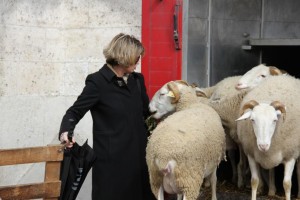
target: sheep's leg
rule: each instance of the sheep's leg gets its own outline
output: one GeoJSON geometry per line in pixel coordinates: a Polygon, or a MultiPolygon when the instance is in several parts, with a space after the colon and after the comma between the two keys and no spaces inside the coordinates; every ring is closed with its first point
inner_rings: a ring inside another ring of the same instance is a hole
{"type": "Polygon", "coordinates": [[[164,200],[164,193],[163,186],[160,186],[158,193],[158,200],[164,200]]]}
{"type": "Polygon", "coordinates": [[[237,166],[235,158],[235,150],[233,149],[231,149],[227,151],[228,153],[229,160],[231,165],[232,171],[232,181],[235,185],[236,184],[238,175],[237,168],[237,166]]]}
{"type": "Polygon", "coordinates": [[[238,171],[237,170],[238,174],[238,188],[241,188],[245,186],[243,176],[244,178],[244,174],[246,165],[246,158],[241,146],[239,144],[239,162],[237,167],[238,171]]]}
{"type": "Polygon", "coordinates": [[[274,196],[276,193],[275,178],[275,169],[273,168],[271,169],[269,169],[269,175],[268,184],[269,188],[268,195],[270,196],[274,196]]]}
{"type": "Polygon", "coordinates": [[[183,198],[183,194],[177,194],[177,200],[182,200],[183,198]]]}
{"type": "Polygon", "coordinates": [[[212,200],[217,200],[216,191],[216,187],[217,181],[216,170],[217,170],[216,168],[210,176],[210,180],[212,193],[212,200]]]}
{"type": "Polygon", "coordinates": [[[300,158],[298,158],[297,165],[297,174],[298,188],[298,193],[297,198],[299,198],[300,200],[300,158]]]}
{"type": "Polygon", "coordinates": [[[295,163],[296,162],[295,159],[292,159],[290,160],[284,164],[284,173],[283,188],[284,186],[286,200],[290,200],[291,192],[291,188],[292,184],[291,180],[295,163]]]}
{"type": "Polygon", "coordinates": [[[259,170],[259,167],[255,160],[250,156],[248,155],[249,166],[251,171],[251,184],[252,194],[252,198],[250,199],[255,200],[256,200],[257,193],[257,189],[259,184],[259,176],[260,178],[259,172],[260,174],[259,170]]]}

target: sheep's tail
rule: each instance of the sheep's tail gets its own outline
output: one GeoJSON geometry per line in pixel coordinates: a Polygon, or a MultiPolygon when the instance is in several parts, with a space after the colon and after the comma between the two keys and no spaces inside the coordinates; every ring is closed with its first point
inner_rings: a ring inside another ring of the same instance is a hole
{"type": "Polygon", "coordinates": [[[155,160],[155,164],[159,170],[160,171],[165,175],[174,172],[174,169],[177,164],[177,162],[176,161],[172,159],[167,161],[168,162],[160,160],[157,157],[155,160]]]}

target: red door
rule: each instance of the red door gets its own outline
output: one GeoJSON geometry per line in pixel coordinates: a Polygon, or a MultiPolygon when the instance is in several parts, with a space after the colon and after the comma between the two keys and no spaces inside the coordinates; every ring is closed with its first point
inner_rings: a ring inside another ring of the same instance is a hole
{"type": "Polygon", "coordinates": [[[142,42],[146,48],[145,55],[142,60],[142,64],[141,68],[144,75],[149,97],[151,99],[155,92],[163,85],[167,82],[174,80],[181,79],[181,74],[182,52],[181,48],[182,34],[182,0],[142,0],[142,42]]]}

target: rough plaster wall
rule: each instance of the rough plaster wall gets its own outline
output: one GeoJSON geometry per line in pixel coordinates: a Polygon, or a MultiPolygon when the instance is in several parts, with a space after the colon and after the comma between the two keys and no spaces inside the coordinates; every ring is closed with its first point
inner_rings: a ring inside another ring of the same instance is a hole
{"type": "MultiPolygon", "coordinates": [[[[50,0],[0,0],[0,149],[33,146],[42,146],[53,143],[58,143],[57,135],[62,117],[80,93],[84,85],[85,77],[90,73],[97,71],[104,63],[104,58],[102,52],[103,47],[110,41],[113,36],[120,32],[129,33],[141,38],[141,0],[50,0]]],[[[43,164],[29,165],[0,167],[0,185],[34,182],[43,180],[43,164]]],[[[88,112],[75,129],[75,136],[78,142],[83,143],[87,138],[92,146],[92,120],[88,112]]],[[[90,173],[77,199],[90,200],[91,184],[90,173]]],[[[140,67],[136,70],[140,72],[140,67]]]]}

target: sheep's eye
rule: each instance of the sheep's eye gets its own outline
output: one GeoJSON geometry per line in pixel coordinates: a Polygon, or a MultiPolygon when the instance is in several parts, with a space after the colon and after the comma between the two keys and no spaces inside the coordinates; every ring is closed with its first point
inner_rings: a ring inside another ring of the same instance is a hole
{"type": "Polygon", "coordinates": [[[254,119],[250,119],[252,123],[255,123],[254,119]]]}
{"type": "Polygon", "coordinates": [[[261,77],[264,78],[267,76],[262,74],[261,77]]]}

